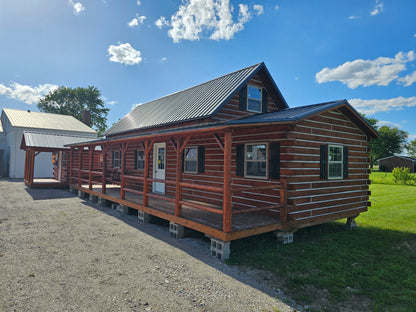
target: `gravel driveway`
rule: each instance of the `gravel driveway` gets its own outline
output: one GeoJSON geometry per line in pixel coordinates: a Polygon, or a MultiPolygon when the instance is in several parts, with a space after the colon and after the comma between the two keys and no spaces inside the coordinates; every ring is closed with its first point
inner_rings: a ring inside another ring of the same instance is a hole
{"type": "Polygon", "coordinates": [[[209,255],[209,242],[200,238],[170,239],[167,226],[151,224],[137,224],[137,216],[123,215],[110,209],[79,198],[65,190],[28,189],[21,181],[0,179],[0,311],[294,311],[294,309],[275,299],[278,293],[266,285],[209,255]]]}

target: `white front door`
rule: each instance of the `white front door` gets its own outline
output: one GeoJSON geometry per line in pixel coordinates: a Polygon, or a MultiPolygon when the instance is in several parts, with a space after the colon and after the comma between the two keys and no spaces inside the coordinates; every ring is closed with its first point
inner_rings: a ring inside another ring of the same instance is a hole
{"type": "MultiPolygon", "coordinates": [[[[165,180],[166,155],[166,143],[162,142],[164,143],[156,143],[154,144],[153,163],[153,177],[154,179],[165,180]]],[[[163,193],[164,195],[165,191],[165,184],[163,183],[157,182],[153,182],[153,192],[163,193]]]]}

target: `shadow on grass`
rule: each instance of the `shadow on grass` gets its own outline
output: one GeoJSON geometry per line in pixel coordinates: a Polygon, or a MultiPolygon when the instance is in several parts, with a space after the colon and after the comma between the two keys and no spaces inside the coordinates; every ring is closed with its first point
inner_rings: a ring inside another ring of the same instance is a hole
{"type": "Polygon", "coordinates": [[[311,303],[318,298],[311,297],[309,286],[329,292],[329,301],[333,303],[350,300],[354,296],[363,296],[371,299],[373,311],[410,311],[414,308],[416,293],[416,234],[366,227],[358,227],[354,232],[344,231],[344,224],[336,222],[321,225],[303,229],[295,233],[295,243],[290,245],[279,245],[271,234],[266,234],[237,241],[232,244],[230,264],[241,265],[247,265],[257,268],[267,270],[283,278],[286,282],[286,286],[291,297],[304,303],[311,303]]]}

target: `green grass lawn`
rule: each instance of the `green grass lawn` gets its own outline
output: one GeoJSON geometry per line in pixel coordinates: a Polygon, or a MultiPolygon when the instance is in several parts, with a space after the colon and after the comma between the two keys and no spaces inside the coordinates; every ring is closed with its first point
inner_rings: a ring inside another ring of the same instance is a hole
{"type": "MultiPolygon", "coordinates": [[[[285,284],[284,291],[298,303],[310,305],[314,311],[337,311],[341,305],[348,305],[358,300],[367,303],[371,311],[416,311],[416,186],[380,184],[373,180],[371,197],[372,205],[367,213],[363,213],[356,219],[357,229],[353,232],[344,230],[345,220],[302,229],[295,233],[294,244],[279,245],[271,233],[232,242],[230,264],[246,265],[270,271],[281,278],[285,284]]],[[[371,176],[388,181],[390,177],[381,177],[377,174],[371,176]]]]}

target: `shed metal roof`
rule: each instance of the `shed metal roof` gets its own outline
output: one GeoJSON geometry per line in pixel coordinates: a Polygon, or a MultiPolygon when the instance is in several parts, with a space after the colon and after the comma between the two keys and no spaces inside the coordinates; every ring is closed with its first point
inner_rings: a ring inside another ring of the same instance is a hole
{"type": "Polygon", "coordinates": [[[39,112],[28,111],[12,109],[8,108],[4,108],[3,112],[6,116],[10,122],[11,126],[16,127],[38,129],[55,130],[68,131],[81,132],[94,134],[97,132],[72,116],[39,112]]]}
{"type": "Polygon", "coordinates": [[[158,126],[209,117],[215,114],[233,95],[257,73],[261,73],[261,77],[266,77],[268,81],[266,86],[270,95],[281,109],[288,107],[284,99],[273,80],[264,63],[259,63],[198,85],[163,97],[138,106],[105,132],[105,135],[117,134],[130,131],[136,129],[140,129],[158,126]]]}
{"type": "Polygon", "coordinates": [[[46,133],[41,133],[24,131],[22,139],[21,148],[23,149],[27,147],[43,148],[58,149],[69,149],[64,145],[71,144],[75,144],[92,140],[97,139],[90,136],[77,136],[60,134],[46,133]]]}
{"type": "Polygon", "coordinates": [[[416,163],[416,158],[410,157],[411,156],[397,155],[393,155],[391,156],[386,157],[376,160],[378,161],[385,160],[387,159],[396,157],[411,161],[416,163]]]}

